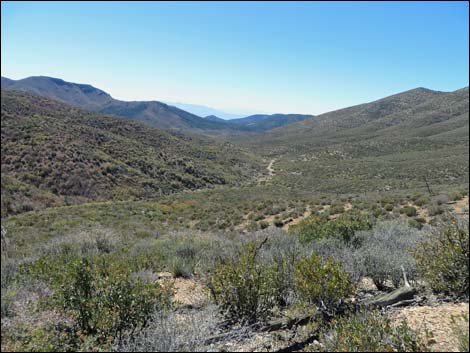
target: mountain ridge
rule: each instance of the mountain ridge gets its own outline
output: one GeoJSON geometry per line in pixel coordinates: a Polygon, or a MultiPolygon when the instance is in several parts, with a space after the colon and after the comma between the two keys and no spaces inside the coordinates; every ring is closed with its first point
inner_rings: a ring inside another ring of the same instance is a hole
{"type": "Polygon", "coordinates": [[[45,76],[33,76],[18,80],[12,80],[2,76],[2,89],[24,91],[50,98],[85,109],[89,111],[111,115],[115,115],[142,122],[154,127],[163,129],[215,134],[221,133],[254,132],[264,131],[300,120],[292,116],[281,118],[265,122],[258,121],[255,125],[252,121],[240,119],[234,124],[232,120],[214,119],[207,119],[184,110],[172,105],[155,100],[147,101],[125,101],[113,98],[110,94],[91,85],[68,82],[61,79],[45,76]]]}

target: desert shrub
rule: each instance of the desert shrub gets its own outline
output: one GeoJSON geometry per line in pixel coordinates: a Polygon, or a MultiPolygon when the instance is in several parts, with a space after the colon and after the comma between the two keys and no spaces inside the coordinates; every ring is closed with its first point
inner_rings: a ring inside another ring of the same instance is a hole
{"type": "Polygon", "coordinates": [[[189,278],[193,275],[194,270],[190,264],[184,261],[184,259],[178,257],[174,257],[176,258],[173,258],[170,264],[170,271],[176,279],[177,278],[189,278]]]}
{"type": "Polygon", "coordinates": [[[299,294],[301,299],[306,302],[314,304],[318,306],[324,306],[331,307],[337,304],[351,294],[353,293],[354,287],[348,273],[343,270],[340,263],[336,262],[330,258],[324,260],[318,255],[314,254],[307,258],[299,260],[295,267],[295,289],[299,294]]]}
{"type": "Polygon", "coordinates": [[[469,239],[468,220],[451,218],[444,221],[425,239],[416,246],[414,253],[418,269],[421,275],[428,283],[434,292],[441,293],[457,297],[468,297],[469,293],[469,239]]]}
{"type": "Polygon", "coordinates": [[[330,208],[330,214],[333,215],[344,213],[345,210],[343,205],[339,204],[332,204],[330,208]]]}
{"type": "Polygon", "coordinates": [[[411,206],[406,206],[400,209],[400,211],[401,214],[404,214],[409,217],[415,217],[417,215],[417,211],[415,207],[411,206]]]}
{"type": "Polygon", "coordinates": [[[430,216],[434,216],[439,215],[443,213],[444,213],[444,209],[440,205],[435,203],[436,204],[429,205],[427,209],[428,209],[428,213],[430,216]]]}
{"type": "Polygon", "coordinates": [[[313,252],[319,255],[323,258],[331,258],[335,261],[341,263],[344,270],[349,273],[351,280],[357,284],[363,275],[360,268],[357,265],[357,254],[356,256],[357,248],[355,244],[343,242],[341,239],[333,238],[324,238],[310,244],[313,252]]]}
{"type": "Polygon", "coordinates": [[[279,299],[282,305],[292,304],[297,300],[297,296],[294,290],[294,282],[295,266],[299,260],[306,257],[311,254],[310,247],[303,246],[296,236],[289,236],[280,230],[271,228],[260,232],[253,236],[264,238],[268,237],[269,241],[260,249],[259,257],[261,262],[268,266],[272,265],[278,274],[280,279],[278,283],[279,299]]]}
{"type": "Polygon", "coordinates": [[[374,217],[379,218],[380,218],[386,214],[386,211],[382,208],[378,206],[374,205],[372,209],[372,213],[374,217]]]}
{"type": "Polygon", "coordinates": [[[401,266],[403,266],[410,280],[416,279],[417,273],[415,262],[410,252],[419,240],[423,238],[423,233],[401,222],[393,221],[378,223],[374,230],[368,231],[358,232],[354,238],[354,242],[360,245],[355,254],[355,261],[357,268],[363,276],[371,277],[378,289],[383,289],[386,281],[391,280],[394,286],[398,287],[402,278],[402,273],[401,266]]]}
{"type": "Polygon", "coordinates": [[[418,218],[413,218],[408,220],[408,225],[411,227],[415,228],[419,230],[423,228],[423,223],[418,220],[418,218]]]}
{"type": "Polygon", "coordinates": [[[261,221],[259,224],[260,228],[263,229],[267,229],[265,228],[269,227],[269,223],[265,221],[261,221]]]}
{"type": "Polygon", "coordinates": [[[364,310],[349,316],[346,316],[334,321],[331,327],[325,328],[320,335],[320,344],[318,350],[326,352],[391,352],[395,351],[402,352],[416,352],[429,351],[428,347],[424,344],[420,338],[411,330],[406,321],[402,321],[399,325],[395,325],[385,316],[379,312],[364,310]]]}
{"type": "Polygon", "coordinates": [[[384,207],[384,209],[388,212],[389,212],[393,211],[394,207],[394,205],[392,204],[386,204],[384,207]]]}
{"type": "Polygon", "coordinates": [[[438,205],[442,205],[447,203],[448,201],[449,203],[449,199],[448,195],[444,194],[441,194],[434,197],[433,198],[433,203],[437,204],[438,205]]]}
{"type": "Polygon", "coordinates": [[[394,284],[398,286],[402,278],[401,266],[403,265],[410,280],[415,280],[417,276],[416,266],[410,251],[419,240],[423,238],[423,233],[401,221],[394,220],[378,222],[372,230],[366,231],[359,231],[352,237],[350,242],[346,243],[339,239],[333,238],[324,238],[311,244],[312,250],[323,257],[330,257],[341,263],[344,270],[348,272],[352,281],[357,283],[363,276],[370,276],[378,287],[382,288],[387,280],[391,280],[394,284]]]}
{"type": "Polygon", "coordinates": [[[170,312],[161,312],[154,315],[151,320],[147,328],[131,339],[127,339],[120,343],[117,341],[113,350],[123,352],[203,352],[209,350],[205,343],[208,336],[212,334],[217,322],[216,309],[210,306],[196,311],[188,311],[177,314],[170,312]]]}
{"type": "Polygon", "coordinates": [[[183,231],[166,234],[155,240],[151,239],[144,239],[135,243],[131,249],[130,254],[131,260],[134,264],[134,270],[149,269],[157,272],[163,270],[171,272],[177,277],[190,277],[197,272],[202,255],[201,255],[209,245],[209,241],[205,240],[198,234],[189,234],[183,231]]]}
{"type": "Polygon", "coordinates": [[[430,203],[431,199],[426,195],[417,195],[411,198],[413,199],[414,204],[420,207],[426,204],[430,203]]]}
{"type": "Polygon", "coordinates": [[[272,264],[267,264],[259,259],[259,252],[265,241],[260,243],[255,241],[243,246],[239,255],[237,258],[222,264],[218,266],[211,278],[210,288],[215,301],[227,318],[233,322],[253,323],[268,318],[275,307],[283,302],[283,295],[282,291],[285,287],[283,281],[282,275],[283,271],[279,273],[279,268],[272,264]]]}
{"type": "Polygon", "coordinates": [[[124,335],[133,335],[145,326],[153,313],[169,305],[169,298],[170,292],[165,290],[158,284],[154,282],[147,282],[132,276],[126,270],[115,268],[104,263],[98,265],[91,262],[85,257],[72,262],[65,268],[59,280],[55,283],[56,287],[54,302],[73,318],[81,335],[85,337],[93,337],[98,343],[103,344],[109,343],[109,336],[121,340],[124,335]]]}
{"type": "Polygon", "coordinates": [[[340,216],[335,220],[329,220],[325,217],[311,216],[301,222],[297,226],[293,227],[295,232],[303,243],[307,243],[327,237],[336,237],[341,239],[346,242],[349,241],[356,231],[362,230],[371,229],[373,225],[371,218],[369,216],[358,213],[347,213],[340,216]]]}
{"type": "Polygon", "coordinates": [[[387,205],[391,205],[395,204],[396,200],[396,197],[392,195],[385,195],[381,198],[380,202],[383,207],[385,207],[387,205]]]}
{"type": "Polygon", "coordinates": [[[448,200],[455,201],[462,199],[465,195],[466,194],[461,192],[456,191],[448,193],[448,197],[450,199],[448,200]]]}

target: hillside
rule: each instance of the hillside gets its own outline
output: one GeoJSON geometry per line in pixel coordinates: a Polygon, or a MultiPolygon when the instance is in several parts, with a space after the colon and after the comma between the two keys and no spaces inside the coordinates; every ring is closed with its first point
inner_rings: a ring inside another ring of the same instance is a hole
{"type": "Polygon", "coordinates": [[[435,185],[462,184],[468,183],[469,109],[468,88],[446,93],[419,88],[367,103],[331,112],[258,135],[256,139],[244,137],[237,137],[237,142],[269,158],[276,158],[275,168],[280,176],[277,180],[285,186],[303,189],[333,192],[367,191],[374,190],[400,190],[423,186],[425,177],[435,185]]]}
{"type": "Polygon", "coordinates": [[[220,133],[255,132],[265,131],[301,120],[310,116],[277,114],[272,116],[266,115],[257,115],[245,118],[226,121],[222,119],[204,118],[174,106],[157,101],[124,101],[115,99],[105,92],[88,84],[80,84],[68,82],[60,79],[44,76],[34,76],[19,80],[12,80],[2,76],[1,86],[3,90],[28,92],[63,102],[93,112],[124,117],[144,123],[153,127],[163,129],[216,134],[220,133]]]}
{"type": "Polygon", "coordinates": [[[261,132],[270,130],[276,128],[291,124],[296,122],[301,121],[312,118],[312,115],[292,114],[272,114],[270,115],[258,114],[256,115],[252,115],[244,118],[234,119],[230,120],[229,123],[236,126],[243,127],[250,131],[257,132],[261,132]]]}
{"type": "Polygon", "coordinates": [[[60,79],[43,76],[34,76],[19,80],[12,80],[2,77],[2,89],[9,90],[24,91],[39,95],[73,105],[89,111],[101,113],[121,116],[145,123],[153,127],[176,130],[194,131],[201,130],[223,130],[228,128],[225,124],[206,120],[200,117],[164,103],[156,101],[136,101],[128,102],[115,99],[105,92],[90,85],[67,82],[60,79]]]}
{"type": "Polygon", "coordinates": [[[295,150],[297,145],[303,144],[312,148],[333,144],[347,140],[348,142],[374,139],[380,136],[383,141],[384,134],[388,136],[395,135],[408,138],[421,136],[421,129],[426,128],[437,127],[440,134],[447,129],[453,130],[455,122],[459,120],[458,126],[468,125],[468,87],[457,91],[446,93],[420,88],[404,92],[369,103],[359,105],[319,115],[314,119],[302,121],[280,129],[276,129],[265,134],[258,141],[258,146],[262,144],[286,146],[286,150],[295,150]]]}
{"type": "Polygon", "coordinates": [[[66,104],[27,93],[2,91],[1,102],[1,160],[2,182],[2,215],[26,211],[40,206],[81,203],[93,200],[100,201],[151,198],[174,192],[226,184],[234,185],[260,172],[257,162],[253,156],[227,143],[216,143],[210,139],[167,132],[121,118],[92,114],[66,104]],[[40,203],[39,199],[48,201],[40,203]]]}

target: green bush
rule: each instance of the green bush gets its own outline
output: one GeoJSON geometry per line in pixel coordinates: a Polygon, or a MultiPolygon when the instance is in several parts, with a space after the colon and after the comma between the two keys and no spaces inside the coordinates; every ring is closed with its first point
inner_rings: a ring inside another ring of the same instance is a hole
{"type": "Polygon", "coordinates": [[[419,230],[423,228],[423,222],[421,222],[417,219],[419,218],[413,218],[408,220],[408,225],[411,227],[415,228],[419,230]]]}
{"type": "Polygon", "coordinates": [[[231,322],[253,323],[258,321],[267,319],[270,315],[275,307],[282,304],[284,295],[283,271],[279,271],[278,266],[264,263],[259,259],[259,252],[263,243],[252,242],[243,247],[239,256],[235,259],[222,264],[217,267],[211,279],[210,287],[215,301],[226,316],[231,322]]]}
{"type": "Polygon", "coordinates": [[[468,297],[469,293],[469,238],[468,221],[464,222],[457,219],[453,218],[438,227],[438,231],[432,233],[423,241],[418,244],[414,251],[414,255],[420,274],[428,283],[435,293],[441,293],[457,297],[468,297]]]}
{"type": "Polygon", "coordinates": [[[293,226],[294,231],[298,236],[302,243],[306,243],[328,237],[336,237],[348,242],[356,231],[372,229],[373,224],[369,216],[358,213],[347,213],[340,216],[335,220],[329,220],[323,217],[313,216],[307,218],[294,227],[293,226]]]}
{"type": "Polygon", "coordinates": [[[340,263],[333,261],[330,257],[323,261],[320,256],[313,254],[311,257],[299,260],[295,267],[295,290],[303,301],[319,306],[324,305],[328,307],[333,306],[353,293],[354,287],[348,273],[343,270],[340,263]]]}
{"type": "Polygon", "coordinates": [[[420,338],[411,330],[406,321],[402,321],[399,325],[393,325],[389,319],[379,312],[364,310],[352,315],[343,317],[334,321],[331,327],[323,330],[320,335],[320,341],[321,345],[319,351],[330,352],[416,352],[429,351],[428,347],[424,344],[420,338]]]}
{"type": "Polygon", "coordinates": [[[74,319],[79,334],[85,337],[91,337],[101,344],[109,343],[109,337],[121,340],[124,334],[134,334],[146,325],[149,319],[154,312],[169,305],[169,291],[164,290],[158,283],[147,282],[140,279],[131,277],[127,271],[109,266],[104,263],[98,265],[91,263],[86,257],[71,263],[64,269],[56,288],[55,303],[74,319]]]}
{"type": "Polygon", "coordinates": [[[400,209],[400,213],[407,215],[409,217],[415,217],[417,215],[417,211],[415,207],[411,206],[406,206],[400,209]]]}

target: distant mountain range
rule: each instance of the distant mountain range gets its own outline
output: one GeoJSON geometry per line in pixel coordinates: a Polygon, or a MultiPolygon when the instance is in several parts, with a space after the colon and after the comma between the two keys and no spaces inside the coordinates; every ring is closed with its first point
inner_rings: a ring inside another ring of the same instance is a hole
{"type": "MultiPolygon", "coordinates": [[[[87,84],[80,84],[68,82],[60,79],[44,76],[34,76],[19,80],[12,80],[4,77],[0,78],[2,90],[24,91],[39,95],[76,106],[89,111],[120,116],[145,123],[153,127],[171,130],[214,133],[225,132],[259,132],[264,131],[310,117],[305,115],[291,115],[277,114],[269,116],[265,115],[255,115],[250,117],[226,121],[217,115],[218,119],[210,118],[204,118],[174,106],[157,101],[123,101],[115,99],[104,91],[87,84]]],[[[201,106],[178,104],[181,106],[205,108],[201,106]]],[[[226,114],[212,109],[213,113],[226,114]]]]}

